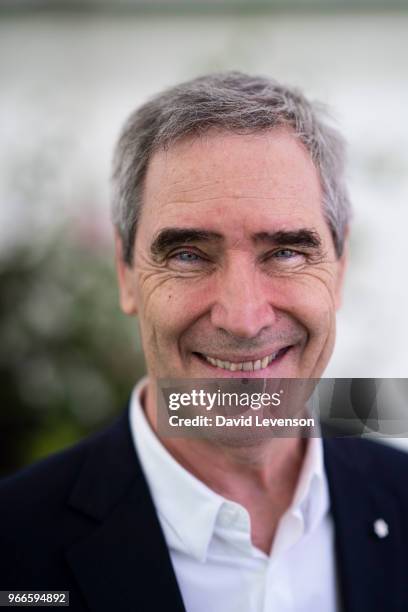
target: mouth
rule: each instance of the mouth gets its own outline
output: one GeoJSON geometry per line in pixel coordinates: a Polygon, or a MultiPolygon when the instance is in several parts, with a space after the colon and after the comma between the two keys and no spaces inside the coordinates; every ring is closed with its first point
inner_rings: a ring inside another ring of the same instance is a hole
{"type": "Polygon", "coordinates": [[[215,370],[225,373],[230,373],[245,372],[246,377],[249,372],[257,372],[261,373],[265,371],[284,357],[293,346],[286,346],[272,353],[253,359],[238,360],[238,358],[233,358],[227,359],[219,357],[207,355],[202,353],[194,352],[193,354],[201,360],[201,362],[215,370]]]}

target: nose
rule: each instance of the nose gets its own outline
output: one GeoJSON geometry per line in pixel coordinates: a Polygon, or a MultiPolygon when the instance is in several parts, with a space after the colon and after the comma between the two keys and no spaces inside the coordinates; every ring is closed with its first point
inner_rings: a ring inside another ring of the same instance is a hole
{"type": "Polygon", "coordinates": [[[219,273],[215,299],[211,311],[211,321],[214,326],[225,331],[234,336],[244,338],[255,338],[263,329],[272,325],[276,319],[276,314],[274,308],[268,300],[267,282],[256,269],[254,263],[242,257],[230,262],[227,268],[219,273]]]}

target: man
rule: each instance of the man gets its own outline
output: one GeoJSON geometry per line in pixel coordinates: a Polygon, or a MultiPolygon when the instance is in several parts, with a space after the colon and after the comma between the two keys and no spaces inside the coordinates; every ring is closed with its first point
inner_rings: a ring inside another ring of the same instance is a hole
{"type": "Polygon", "coordinates": [[[301,94],[268,79],[231,73],[202,77],[164,92],[133,113],[125,126],[117,148],[114,165],[114,215],[120,299],[124,313],[137,315],[149,374],[133,391],[128,412],[111,429],[4,482],[0,488],[1,589],[70,591],[71,610],[261,611],[392,611],[408,609],[407,551],[408,457],[394,450],[360,440],[287,437],[249,440],[170,437],[160,435],[157,420],[157,382],[163,379],[233,378],[304,379],[321,377],[334,347],[335,313],[340,304],[347,249],[349,205],[344,179],[342,140],[301,94]]]}

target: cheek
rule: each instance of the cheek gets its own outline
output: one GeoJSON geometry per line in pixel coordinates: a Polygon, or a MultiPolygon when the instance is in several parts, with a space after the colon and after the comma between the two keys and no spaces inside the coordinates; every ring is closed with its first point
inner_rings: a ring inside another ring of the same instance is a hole
{"type": "Polygon", "coordinates": [[[140,284],[140,294],[141,300],[140,319],[145,328],[149,327],[151,333],[155,335],[158,343],[173,339],[174,337],[179,336],[195,322],[205,310],[205,297],[209,295],[208,291],[203,289],[202,284],[189,280],[184,280],[171,278],[161,279],[155,278],[140,284]]]}
{"type": "Polygon", "coordinates": [[[288,283],[284,292],[286,304],[286,313],[307,331],[307,339],[298,355],[299,376],[306,378],[311,377],[319,378],[324,371],[332,353],[335,341],[336,325],[334,295],[331,284],[323,283],[321,279],[301,278],[288,283]]]}
{"type": "Polygon", "coordinates": [[[318,277],[310,275],[300,275],[297,277],[283,280],[274,293],[280,297],[271,303],[276,307],[284,311],[295,319],[306,328],[310,336],[327,336],[333,326],[335,319],[335,303],[334,286],[331,280],[329,282],[318,277]]]}

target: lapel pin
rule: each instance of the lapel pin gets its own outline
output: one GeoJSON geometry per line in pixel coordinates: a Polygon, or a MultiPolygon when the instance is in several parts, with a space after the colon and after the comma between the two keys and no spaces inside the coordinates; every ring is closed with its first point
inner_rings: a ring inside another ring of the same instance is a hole
{"type": "Polygon", "coordinates": [[[384,519],[380,518],[379,518],[374,521],[373,527],[374,531],[374,532],[379,539],[382,539],[388,536],[389,532],[389,529],[388,525],[384,519]]]}

